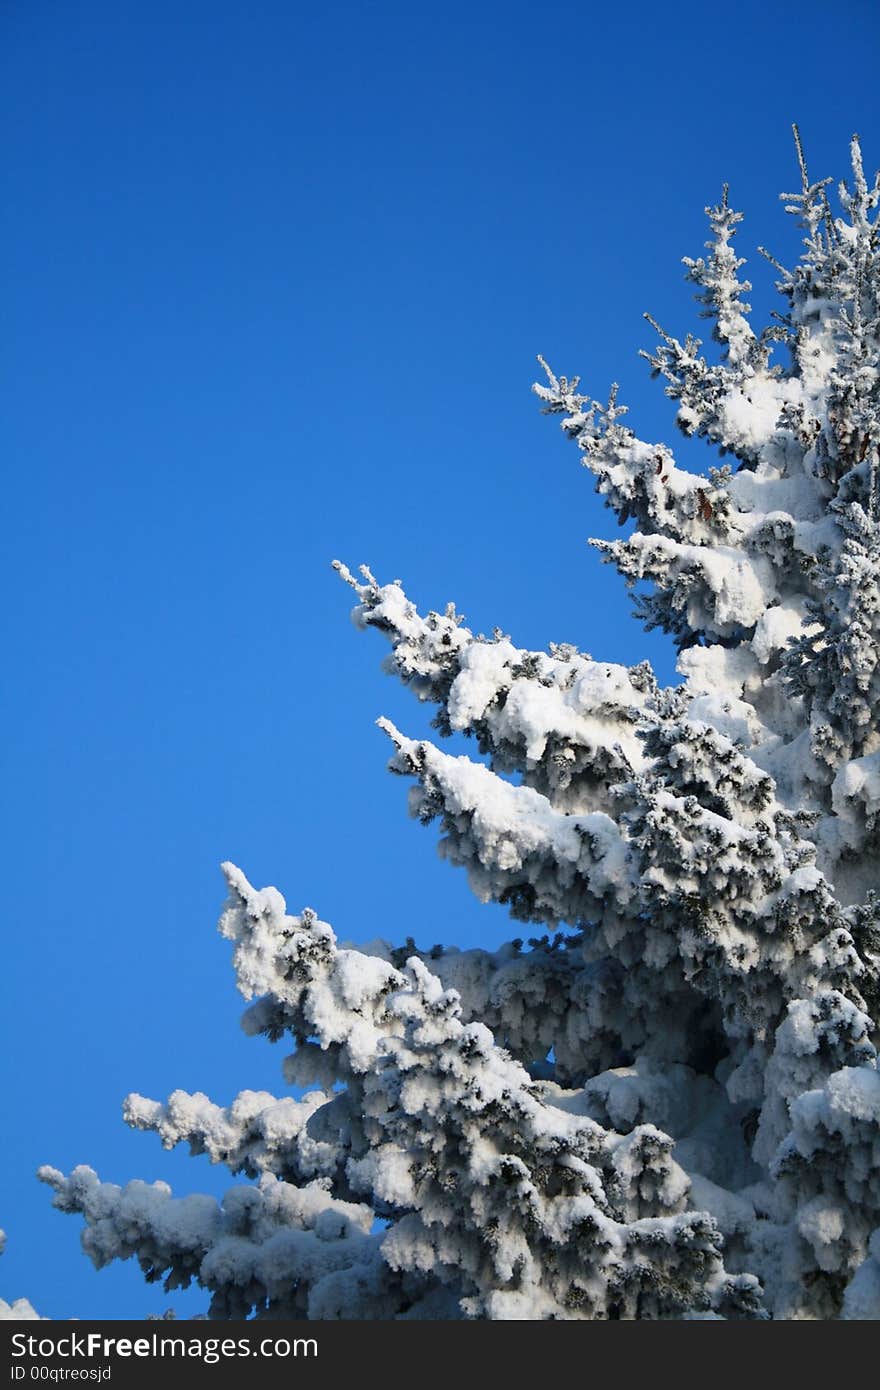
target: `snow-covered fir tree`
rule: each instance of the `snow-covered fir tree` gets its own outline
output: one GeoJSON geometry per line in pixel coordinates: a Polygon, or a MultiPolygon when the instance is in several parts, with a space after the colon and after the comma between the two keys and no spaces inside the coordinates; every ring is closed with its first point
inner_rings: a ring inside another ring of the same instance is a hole
{"type": "Polygon", "coordinates": [[[131,1257],[170,1290],[195,1280],[210,1293],[210,1317],[587,1319],[602,1318],[880,1318],[880,1084],[875,1051],[880,1013],[880,308],[879,183],[867,183],[856,138],[850,177],[834,211],[826,180],[811,182],[798,142],[801,188],[784,200],[803,228],[804,252],[792,270],[775,263],[785,310],[756,333],[733,240],[741,219],[724,196],[709,212],[707,254],[685,262],[720,352],[662,331],[649,363],[676,405],[679,428],[713,443],[726,461],[702,476],[676,466],[671,447],[638,439],[613,391],[604,405],[549,369],[535,392],[580,452],[608,506],[635,530],[598,548],[635,587],[641,619],[675,638],[681,685],[661,689],[646,662],[627,667],[589,659],[567,644],[536,653],[468,630],[453,608],[421,616],[399,585],[337,567],[356,594],[355,620],[388,642],[387,669],[435,709],[438,732],[470,735],[480,758],[456,757],[383,724],[393,746],[392,769],[409,780],[412,815],[439,825],[443,856],[466,869],[473,892],[537,931],[498,950],[345,949],[312,910],[293,917],[275,888],[257,889],[231,864],[221,933],[232,942],[247,1031],[294,1044],[282,1070],[295,1095],[242,1092],[228,1108],[177,1090],[165,1103],[129,1096],[126,1120],[249,1178],[222,1199],[174,1196],[165,1184],[103,1184],[91,1169],[40,1170],[61,1210],[84,1216],[83,1248],[97,1265],[131,1257]]]}

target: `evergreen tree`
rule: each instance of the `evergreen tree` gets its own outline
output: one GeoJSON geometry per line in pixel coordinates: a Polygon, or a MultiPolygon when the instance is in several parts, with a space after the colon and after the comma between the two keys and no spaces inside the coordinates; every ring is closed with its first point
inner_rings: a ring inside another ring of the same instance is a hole
{"type": "Polygon", "coordinates": [[[579,450],[609,508],[636,527],[625,539],[595,544],[639,592],[638,614],[677,642],[681,685],[661,690],[647,663],[627,667],[591,660],[566,644],[535,653],[470,632],[453,609],[421,616],[400,587],[336,566],[356,593],[355,620],[388,641],[387,668],[435,709],[438,733],[470,735],[483,761],[450,755],[383,722],[415,817],[439,824],[443,856],[466,869],[472,891],[546,934],[498,950],[344,949],[311,910],[291,917],[276,889],[255,890],[233,865],[220,932],[232,942],[247,1031],[295,1043],[283,1073],[300,1098],[245,1091],[226,1109],[178,1090],[164,1104],[131,1095],[126,1120],[257,1181],[233,1187],[224,1199],[173,1196],[165,1184],[106,1185],[90,1169],[40,1170],[60,1209],[85,1216],[84,1248],[97,1265],[132,1256],[169,1290],[195,1280],[210,1292],[210,1317],[397,1318],[880,1318],[880,1085],[875,1050],[880,1012],[880,262],[877,181],[869,187],[854,138],[851,177],[833,214],[826,180],[811,182],[797,139],[801,189],[783,198],[803,229],[804,253],[791,271],[775,263],[786,310],[756,334],[733,240],[741,219],[724,196],[709,213],[707,255],[685,263],[720,352],[661,331],[649,365],[665,382],[683,433],[705,437],[729,461],[702,476],[676,467],[671,448],[638,439],[613,391],[604,405],[549,369],[535,392],[579,450]]]}

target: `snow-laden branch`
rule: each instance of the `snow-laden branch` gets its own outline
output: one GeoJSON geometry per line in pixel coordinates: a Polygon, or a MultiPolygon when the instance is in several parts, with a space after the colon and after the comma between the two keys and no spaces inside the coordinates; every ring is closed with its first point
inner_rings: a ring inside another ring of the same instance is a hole
{"type": "Polygon", "coordinates": [[[266,1172],[294,1184],[320,1179],[341,1180],[339,1150],[335,1144],[315,1137],[313,1119],[320,1110],[333,1102],[332,1096],[317,1089],[298,1099],[290,1097],[277,1098],[266,1092],[243,1091],[228,1108],[216,1105],[203,1093],[190,1094],[177,1089],[163,1105],[134,1093],[125,1098],[124,1119],[133,1128],[157,1133],[166,1149],[186,1142],[192,1155],[207,1154],[212,1163],[222,1163],[233,1173],[255,1178],[266,1172]]]}
{"type": "Polygon", "coordinates": [[[596,478],[596,488],[622,524],[633,519],[640,529],[676,541],[695,545],[716,543],[738,528],[737,510],[729,495],[730,469],[715,469],[705,478],[679,468],[668,445],[641,441],[628,426],[620,423],[628,408],[618,404],[616,385],[606,405],[578,392],[579,377],[558,376],[540,355],[538,359],[547,381],[533,383],[533,391],[543,403],[542,413],[561,416],[561,426],[566,436],[575,442],[583,455],[583,463],[596,478]]]}
{"type": "MultiPolygon", "coordinates": [[[[331,1054],[333,1071],[356,1089],[358,1129],[348,1146],[347,1173],[352,1189],[376,1196],[394,1217],[384,1234],[370,1235],[371,1210],[333,1199],[319,1182],[297,1188],[264,1172],[257,1188],[234,1188],[220,1204],[206,1198],[173,1199],[165,1185],[112,1187],[81,1168],[67,1178],[48,1168],[41,1175],[56,1191],[56,1206],[86,1216],[85,1248],[97,1264],[134,1255],[151,1278],[165,1278],[168,1288],[195,1278],[213,1291],[212,1316],[242,1316],[254,1307],[275,1317],[327,1306],[326,1280],[354,1279],[370,1285],[372,1316],[377,1315],[376,1289],[400,1309],[407,1288],[415,1300],[429,1271],[436,1273],[467,1315],[497,1317],[655,1316],[710,1310],[729,1315],[750,1315],[757,1309],[755,1280],[724,1273],[712,1220],[685,1208],[689,1182],[671,1158],[672,1141],[651,1125],[637,1126],[625,1140],[589,1118],[545,1102],[540,1085],[495,1042],[485,1024],[462,1022],[457,998],[414,956],[400,971],[388,962],[338,947],[332,930],[309,912],[290,918],[276,890],[255,891],[237,868],[227,865],[230,897],[220,928],[233,943],[239,987],[246,996],[265,995],[298,1040],[314,1039],[294,1057],[293,1073],[309,1070],[315,1050],[331,1054]]],[[[138,1101],[139,1120],[173,1139],[224,1126],[223,1150],[230,1155],[259,1106],[193,1114],[178,1100],[178,1116],[138,1101]]],[[[335,1101],[322,1095],[311,1118],[335,1101]]]]}
{"type": "Polygon", "coordinates": [[[849,930],[822,875],[813,867],[814,847],[797,835],[773,796],[772,782],[715,730],[686,722],[661,724],[646,743],[657,756],[650,773],[617,789],[617,821],[602,813],[579,816],[558,813],[533,789],[511,785],[467,758],[445,755],[428,742],[405,738],[387,721],[379,721],[396,746],[391,770],[417,779],[410,795],[410,812],[424,822],[440,819],[443,857],[466,868],[472,890],[481,900],[507,903],[515,917],[546,923],[595,923],[610,956],[627,968],[655,970],[654,989],[662,989],[664,968],[673,960],[686,981],[719,1003],[733,1035],[766,1038],[778,1026],[788,1002],[814,989],[846,987],[861,1004],[856,981],[862,969],[849,930]]]}
{"type": "Polygon", "coordinates": [[[398,582],[380,587],[365,566],[361,583],[339,562],[335,567],[359,597],[352,616],[358,626],[375,628],[389,639],[392,649],[385,666],[421,699],[440,705],[437,723],[442,733],[471,733],[499,771],[520,773],[525,784],[545,794],[559,809],[580,810],[607,808],[607,787],[641,767],[643,761],[636,727],[640,715],[649,707],[657,686],[647,662],[631,668],[592,660],[567,645],[554,646],[549,653],[520,650],[499,633],[490,639],[473,636],[451,606],[445,614],[420,615],[398,582]]]}
{"type": "Polygon", "coordinates": [[[508,902],[514,915],[528,921],[576,923],[594,917],[611,895],[624,905],[637,889],[625,843],[615,822],[602,811],[577,816],[555,811],[546,798],[530,787],[514,786],[468,758],[445,755],[428,742],[406,739],[388,720],[379,720],[380,727],[390,736],[398,752],[390,764],[392,770],[419,779],[410,799],[411,813],[426,823],[439,816],[443,832],[441,851],[451,863],[466,867],[471,888],[480,900],[508,902]]]}
{"type": "Polygon", "coordinates": [[[161,1280],[166,1290],[185,1288],[194,1280],[212,1294],[209,1317],[227,1320],[247,1317],[254,1311],[268,1317],[375,1316],[378,1308],[395,1305],[394,1283],[378,1254],[379,1238],[370,1234],[374,1214],[368,1207],[337,1201],[318,1182],[295,1188],[265,1173],[257,1186],[232,1187],[220,1202],[203,1195],[174,1198],[167,1183],[130,1182],[123,1187],[101,1182],[91,1168],[79,1165],[68,1177],[46,1165],[37,1175],[55,1191],[53,1204],[61,1211],[84,1216],[83,1249],[98,1269],[115,1260],[136,1259],[149,1283],[161,1280]]]}

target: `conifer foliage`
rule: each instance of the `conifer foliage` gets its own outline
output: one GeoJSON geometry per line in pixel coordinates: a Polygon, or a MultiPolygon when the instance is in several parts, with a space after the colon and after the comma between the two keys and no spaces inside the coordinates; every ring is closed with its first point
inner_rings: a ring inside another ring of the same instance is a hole
{"type": "Polygon", "coordinates": [[[866,181],[858,139],[834,209],[827,179],[812,183],[797,139],[800,190],[783,198],[803,229],[803,255],[791,270],[774,261],[784,308],[762,332],[753,328],[727,189],[709,213],[707,253],[685,263],[716,347],[661,331],[649,362],[675,406],[681,430],[708,440],[725,460],[702,476],[677,466],[670,446],[638,439],[614,390],[604,405],[549,368],[535,393],[579,451],[607,505],[634,530],[598,547],[634,587],[639,617],[676,641],[681,684],[661,689],[646,662],[628,667],[592,660],[566,644],[537,653],[469,631],[453,608],[421,615],[399,585],[336,566],[356,596],[355,621],[387,642],[386,668],[436,711],[437,732],[470,736],[474,757],[454,756],[383,721],[414,817],[439,827],[441,850],[481,900],[501,902],[536,935],[495,952],[399,946],[347,949],[311,910],[291,916],[275,888],[257,889],[231,864],[220,932],[232,942],[247,1031],[294,1044],[283,1072],[295,1095],[242,1092],[228,1108],[177,1090],[165,1103],[129,1096],[127,1123],[209,1156],[245,1178],[222,1199],[173,1196],[165,1184],[103,1184],[90,1168],[40,1170],[60,1210],[84,1216],[83,1248],[97,1265],[130,1257],[169,1290],[198,1281],[214,1318],[880,1318],[880,897],[880,305],[879,184],[866,181]]]}

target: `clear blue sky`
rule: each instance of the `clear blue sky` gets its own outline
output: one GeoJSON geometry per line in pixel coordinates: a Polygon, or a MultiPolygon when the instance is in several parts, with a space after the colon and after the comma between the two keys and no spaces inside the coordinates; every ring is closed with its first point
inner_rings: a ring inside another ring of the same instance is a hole
{"type": "MultiPolygon", "coordinates": [[[[347,938],[498,943],[515,934],[502,909],[475,905],[462,878],[437,860],[434,835],[406,819],[404,786],[383,771],[388,749],[372,721],[385,712],[410,733],[427,731],[426,714],[379,672],[381,640],[351,629],[349,596],[328,567],[334,556],[398,577],[425,608],[454,598],[477,630],[500,626],[524,646],[566,640],[609,660],[653,659],[664,679],[673,675],[666,641],[639,633],[621,583],[584,544],[587,536],[614,532],[571,448],[529,394],[537,351],[600,395],[617,378],[640,434],[674,441],[671,408],[636,353],[653,342],[643,309],[682,333],[697,322],[679,257],[700,252],[704,207],[729,179],[759,304],[770,307],[771,274],[752,254],[758,242],[791,260],[798,243],[775,195],[796,182],[789,122],[800,121],[814,176],[846,173],[848,136],[859,129],[871,168],[880,161],[876,90],[879,14],[873,3],[592,6],[584,3],[348,4],[6,0],[0,8],[5,349],[3,602],[4,1112],[0,1222],[11,1238],[0,1265],[0,1291],[55,1317],[140,1316],[169,1302],[131,1266],[95,1273],[78,1248],[78,1221],[54,1213],[34,1168],[90,1162],[109,1180],[165,1177],[178,1191],[223,1190],[223,1174],[123,1128],[119,1102],[130,1088],[160,1098],[179,1085],[227,1103],[242,1087],[281,1089],[278,1050],[242,1036],[227,947],[214,930],[224,891],[217,864],[231,857],[259,884],[276,883],[295,911],[310,903],[347,938]]],[[[714,461],[700,445],[681,455],[693,467],[714,461]]],[[[172,1298],[182,1312],[205,1302],[172,1298]]]]}

